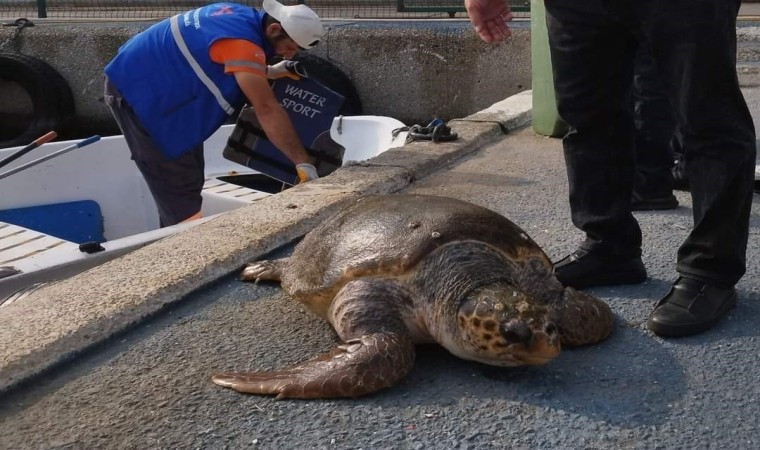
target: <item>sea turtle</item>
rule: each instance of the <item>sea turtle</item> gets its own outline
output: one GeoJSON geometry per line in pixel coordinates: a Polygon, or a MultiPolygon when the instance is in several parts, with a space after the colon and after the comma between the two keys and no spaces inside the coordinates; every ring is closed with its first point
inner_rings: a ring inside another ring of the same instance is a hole
{"type": "Polygon", "coordinates": [[[311,398],[356,397],[391,386],[405,376],[413,366],[416,343],[438,343],[457,357],[497,366],[537,365],[546,363],[560,353],[560,343],[571,346],[596,343],[606,338],[612,330],[613,316],[608,306],[596,297],[562,286],[553,274],[553,266],[544,251],[517,225],[492,210],[452,198],[421,195],[400,194],[366,197],[327,220],[307,234],[288,258],[254,262],[246,266],[240,278],[250,281],[277,280],[292,297],[332,324],[343,344],[307,362],[280,371],[215,374],[212,382],[245,393],[276,395],[280,398],[311,398]]]}

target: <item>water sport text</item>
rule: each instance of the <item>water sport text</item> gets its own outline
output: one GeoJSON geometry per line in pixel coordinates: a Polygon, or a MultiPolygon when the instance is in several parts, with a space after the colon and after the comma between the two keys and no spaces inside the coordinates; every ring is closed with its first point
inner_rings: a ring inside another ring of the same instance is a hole
{"type": "Polygon", "coordinates": [[[324,107],[327,98],[313,93],[307,90],[290,85],[285,86],[285,93],[290,96],[282,99],[281,104],[286,110],[290,110],[308,117],[313,118],[318,114],[323,112],[316,107],[324,107]]]}

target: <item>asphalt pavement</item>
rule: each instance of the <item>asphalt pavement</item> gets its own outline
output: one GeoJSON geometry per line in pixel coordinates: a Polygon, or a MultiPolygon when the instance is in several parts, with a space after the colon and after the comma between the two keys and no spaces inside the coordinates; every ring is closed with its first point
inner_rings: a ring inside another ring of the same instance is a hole
{"type": "MultiPolygon", "coordinates": [[[[212,449],[523,449],[760,449],[760,387],[757,380],[760,327],[759,202],[755,200],[751,222],[747,273],[738,286],[740,304],[716,327],[707,333],[682,339],[662,339],[647,331],[644,324],[656,300],[666,292],[675,276],[675,253],[692,225],[690,194],[678,191],[678,210],[636,213],[644,235],[643,257],[649,273],[649,281],[635,286],[596,288],[590,291],[609,302],[617,319],[612,337],[597,346],[567,350],[545,367],[497,368],[460,360],[434,346],[420,347],[414,371],[397,386],[362,399],[296,401],[238,394],[210,383],[210,373],[232,369],[272,369],[303,360],[334,345],[337,339],[329,326],[290,300],[277,285],[239,283],[235,272],[154,315],[151,319],[0,397],[0,449],[92,449],[99,448],[170,449],[189,448],[212,449]]],[[[451,196],[480,204],[505,215],[525,229],[554,260],[573,250],[583,236],[570,224],[566,178],[560,141],[536,135],[529,127],[510,133],[405,188],[405,192],[451,196]]],[[[760,114],[760,88],[744,89],[757,124],[760,114]]],[[[287,245],[272,256],[286,255],[293,247],[287,245]]]]}

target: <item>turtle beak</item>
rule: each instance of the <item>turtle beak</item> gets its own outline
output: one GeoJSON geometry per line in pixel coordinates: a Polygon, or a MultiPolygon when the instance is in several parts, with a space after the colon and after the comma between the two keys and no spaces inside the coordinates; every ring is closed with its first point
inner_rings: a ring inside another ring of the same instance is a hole
{"type": "Polygon", "coordinates": [[[500,333],[506,344],[513,348],[512,354],[521,364],[536,365],[545,364],[555,357],[560,353],[560,341],[557,327],[551,321],[546,325],[543,330],[533,330],[524,320],[514,319],[507,322],[502,323],[500,327],[500,333]]]}

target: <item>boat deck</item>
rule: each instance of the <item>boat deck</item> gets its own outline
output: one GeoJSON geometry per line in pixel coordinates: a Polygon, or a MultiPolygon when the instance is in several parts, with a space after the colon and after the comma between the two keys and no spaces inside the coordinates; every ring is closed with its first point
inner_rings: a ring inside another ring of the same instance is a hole
{"type": "Polygon", "coordinates": [[[0,266],[12,266],[18,262],[46,252],[78,250],[78,244],[48,235],[40,232],[16,225],[3,222],[0,222],[0,266]]]}
{"type": "MultiPolygon", "coordinates": [[[[80,250],[80,244],[14,224],[0,221],[0,277],[0,306],[10,304],[12,299],[22,293],[18,288],[30,284],[21,279],[29,278],[37,271],[53,270],[57,266],[67,264],[66,271],[72,270],[72,266],[79,264],[84,268],[94,265],[94,259],[102,260],[107,259],[105,254],[109,252],[124,253],[126,248],[143,245],[171,234],[171,227],[154,231],[150,237],[146,235],[142,242],[127,242],[128,238],[103,243],[104,247],[100,252],[89,254],[80,250]]],[[[214,215],[248,204],[272,194],[209,177],[203,187],[204,204],[212,205],[206,216],[214,215]]],[[[173,227],[187,227],[193,224],[177,224],[173,227]]]]}

